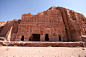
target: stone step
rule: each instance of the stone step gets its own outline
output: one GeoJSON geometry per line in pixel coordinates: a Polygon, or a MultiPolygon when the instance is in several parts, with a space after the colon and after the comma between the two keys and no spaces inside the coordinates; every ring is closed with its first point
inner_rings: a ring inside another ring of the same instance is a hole
{"type": "Polygon", "coordinates": [[[56,47],[84,47],[85,42],[41,42],[29,41],[25,42],[27,41],[17,41],[5,42],[7,41],[3,42],[4,41],[0,42],[1,45],[8,46],[15,46],[13,45],[20,46],[24,46],[33,47],[31,46],[38,47],[49,47],[47,46],[56,47]]]}

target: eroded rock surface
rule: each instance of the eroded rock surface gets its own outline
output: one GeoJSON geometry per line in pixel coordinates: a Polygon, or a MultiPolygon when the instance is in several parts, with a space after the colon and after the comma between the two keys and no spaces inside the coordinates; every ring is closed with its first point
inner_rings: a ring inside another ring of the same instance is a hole
{"type": "Polygon", "coordinates": [[[83,35],[85,36],[86,34],[86,17],[83,16],[85,15],[72,11],[74,10],[70,10],[62,7],[52,7],[47,10],[43,12],[36,14],[38,15],[33,15],[30,13],[26,14],[22,14],[22,18],[21,19],[17,19],[10,21],[5,22],[3,26],[2,23],[0,23],[0,37],[4,37],[9,41],[85,41],[86,39],[86,37],[85,37],[81,36],[83,35]]]}

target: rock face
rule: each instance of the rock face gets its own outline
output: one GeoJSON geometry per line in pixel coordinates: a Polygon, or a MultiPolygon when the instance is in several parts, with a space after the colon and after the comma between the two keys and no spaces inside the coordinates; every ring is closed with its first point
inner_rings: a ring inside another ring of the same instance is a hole
{"type": "Polygon", "coordinates": [[[7,22],[2,21],[1,23],[0,21],[0,33],[4,27],[6,23],[7,22]]]}
{"type": "Polygon", "coordinates": [[[82,14],[74,12],[75,11],[71,10],[61,7],[52,7],[50,8],[46,11],[36,14],[38,15],[33,15],[30,13],[26,14],[22,14],[22,18],[20,19],[15,20],[6,22],[4,26],[3,24],[3,28],[1,25],[0,30],[0,37],[4,37],[9,41],[84,41],[86,40],[86,37],[82,37],[84,36],[83,35],[85,36],[86,34],[86,18],[82,14]],[[85,40],[83,40],[84,38],[85,40]]]}
{"type": "Polygon", "coordinates": [[[85,31],[86,33],[86,17],[85,19],[84,15],[77,13],[72,10],[67,9],[60,7],[57,8],[62,12],[63,18],[65,25],[67,33],[67,37],[69,38],[68,41],[78,41],[82,40],[81,35],[86,35],[85,31]]]}

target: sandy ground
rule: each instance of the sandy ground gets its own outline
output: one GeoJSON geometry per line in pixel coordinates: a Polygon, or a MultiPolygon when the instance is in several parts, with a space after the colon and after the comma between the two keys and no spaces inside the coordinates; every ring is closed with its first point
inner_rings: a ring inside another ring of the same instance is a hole
{"type": "Polygon", "coordinates": [[[12,46],[14,47],[10,46],[11,47],[6,46],[2,46],[1,48],[0,46],[0,57],[86,57],[86,47],[22,47],[12,46]]]}

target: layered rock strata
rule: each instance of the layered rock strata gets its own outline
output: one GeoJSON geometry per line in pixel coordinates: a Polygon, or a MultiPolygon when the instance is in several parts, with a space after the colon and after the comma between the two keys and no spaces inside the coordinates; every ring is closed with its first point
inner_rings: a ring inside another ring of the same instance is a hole
{"type": "Polygon", "coordinates": [[[85,41],[86,39],[86,17],[83,16],[85,15],[72,11],[74,10],[70,10],[62,7],[52,7],[50,8],[46,11],[36,14],[38,15],[33,15],[30,13],[26,14],[22,14],[22,15],[21,19],[17,19],[10,21],[4,22],[0,22],[0,37],[3,37],[9,41],[85,41]]]}

